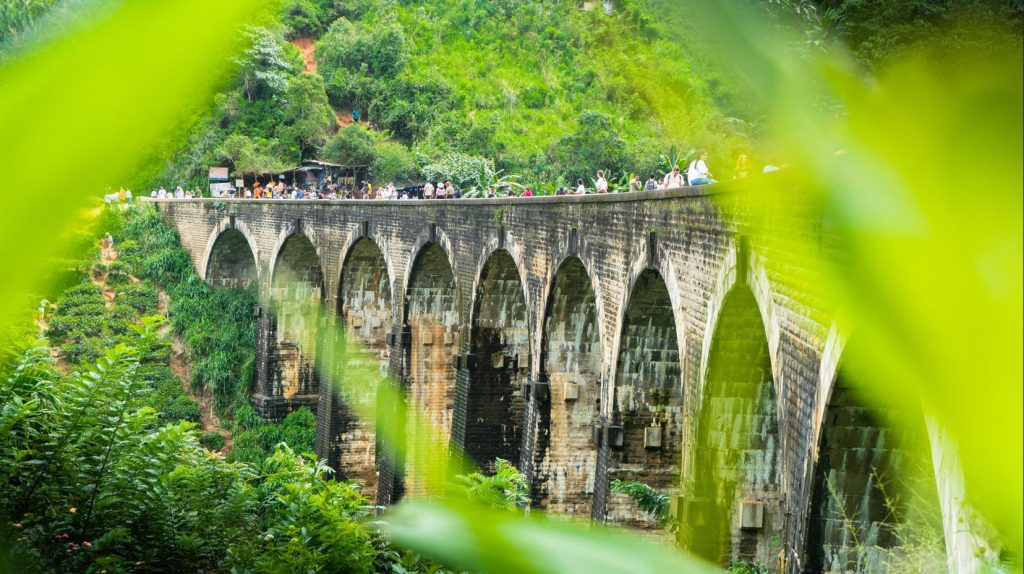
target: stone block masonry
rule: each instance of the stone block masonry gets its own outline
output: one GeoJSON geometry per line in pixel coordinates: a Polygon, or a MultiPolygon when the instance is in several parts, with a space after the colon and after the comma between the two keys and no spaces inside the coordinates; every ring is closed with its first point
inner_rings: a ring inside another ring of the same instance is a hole
{"type": "MultiPolygon", "coordinates": [[[[836,366],[835,322],[815,285],[804,249],[828,253],[837,244],[814,210],[784,194],[757,218],[793,232],[765,241],[752,234],[749,194],[719,186],[626,194],[486,200],[408,201],[165,200],[153,202],[177,230],[199,273],[214,286],[258,285],[262,305],[253,405],[274,420],[302,404],[317,409],[317,451],[345,478],[358,480],[382,503],[432,494],[409,462],[428,456],[430,464],[443,469],[444,452],[411,452],[407,461],[375,437],[375,421],[359,420],[346,402],[368,398],[347,396],[343,367],[327,377],[312,366],[339,353],[317,337],[319,325],[301,322],[317,304],[367,351],[350,360],[378,361],[405,396],[443,440],[444,448],[458,449],[485,470],[499,457],[517,464],[530,481],[532,503],[539,508],[647,530],[658,526],[629,499],[608,491],[611,479],[639,480],[675,496],[683,523],[678,540],[714,560],[759,559],[773,570],[802,571],[806,565],[846,561],[837,529],[822,517],[820,441],[826,437],[826,464],[844,471],[849,489],[870,500],[863,479],[838,466],[836,445],[846,444],[845,404],[825,413],[836,366]],[[756,508],[764,511],[760,523],[749,522],[756,508]]],[[[865,527],[884,532],[877,511],[864,514],[865,527]]]]}

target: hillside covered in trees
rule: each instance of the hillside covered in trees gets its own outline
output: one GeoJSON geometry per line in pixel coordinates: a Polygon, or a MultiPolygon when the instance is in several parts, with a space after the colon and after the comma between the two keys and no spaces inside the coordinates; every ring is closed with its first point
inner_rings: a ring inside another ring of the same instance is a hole
{"type": "MultiPolygon", "coordinates": [[[[465,187],[485,187],[507,176],[548,193],[559,183],[592,177],[596,169],[611,171],[613,182],[633,172],[643,176],[686,161],[698,148],[707,148],[719,177],[729,177],[738,153],[747,152],[757,161],[769,159],[761,137],[766,114],[744,96],[729,64],[716,60],[695,29],[694,6],[662,0],[574,1],[475,0],[404,2],[389,0],[287,0],[281,13],[247,32],[250,47],[232,62],[237,70],[210,110],[201,110],[154,155],[171,160],[151,163],[132,184],[203,187],[209,165],[229,165],[236,175],[270,174],[314,157],[348,166],[365,166],[372,182],[448,178],[465,187]]],[[[959,22],[994,23],[1015,31],[1021,24],[1022,4],[1017,0],[960,0],[952,1],[772,0],[760,3],[766,17],[794,31],[795,50],[824,50],[840,40],[853,52],[866,74],[904,49],[959,22]]],[[[0,9],[0,45],[16,43],[18,32],[35,27],[46,12],[70,3],[34,0],[9,4],[0,9]]],[[[961,31],[945,40],[951,49],[969,49],[981,40],[961,31]]]]}

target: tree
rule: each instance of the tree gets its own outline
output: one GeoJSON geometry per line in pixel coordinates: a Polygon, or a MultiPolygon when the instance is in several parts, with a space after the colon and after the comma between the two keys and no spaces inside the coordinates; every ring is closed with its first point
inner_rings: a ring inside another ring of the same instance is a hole
{"type": "Polygon", "coordinates": [[[336,120],[327,98],[322,77],[315,73],[302,73],[289,82],[285,98],[286,102],[283,112],[284,124],[278,128],[278,136],[283,147],[298,160],[312,155],[325,144],[336,120]]]}
{"type": "Polygon", "coordinates": [[[495,169],[492,159],[468,155],[461,153],[451,153],[444,156],[437,161],[423,167],[422,171],[425,178],[432,181],[441,180],[449,180],[460,187],[479,186],[485,185],[493,180],[495,175],[495,169]]]}
{"type": "Polygon", "coordinates": [[[375,156],[374,147],[379,137],[377,133],[370,130],[361,124],[352,124],[340,129],[324,146],[321,154],[324,159],[348,167],[367,167],[373,162],[375,156]]]}
{"type": "Polygon", "coordinates": [[[284,47],[279,37],[267,28],[253,27],[246,31],[246,38],[250,44],[241,57],[233,60],[238,66],[243,89],[247,99],[279,97],[287,88],[289,75],[295,71],[293,64],[289,61],[284,47]]]}
{"type": "Polygon", "coordinates": [[[374,157],[370,167],[369,173],[371,180],[382,183],[407,178],[414,175],[416,167],[415,159],[411,151],[401,143],[387,140],[380,140],[374,146],[374,157]]]}
{"type": "Polygon", "coordinates": [[[405,35],[400,25],[394,22],[386,22],[370,28],[361,24],[354,24],[345,18],[338,18],[316,45],[316,53],[319,69],[324,76],[328,93],[332,103],[339,107],[360,109],[369,118],[375,104],[381,101],[389,83],[401,73],[409,56],[405,35]]]}
{"type": "Polygon", "coordinates": [[[234,168],[233,173],[239,175],[254,175],[278,172],[288,167],[279,158],[274,141],[260,138],[255,138],[236,133],[228,137],[219,149],[218,154],[219,159],[231,162],[234,168]]]}
{"type": "Polygon", "coordinates": [[[610,116],[600,112],[589,110],[580,114],[575,131],[559,141],[554,151],[554,155],[561,170],[572,180],[593,177],[596,171],[602,169],[617,172],[626,170],[627,143],[614,125],[610,116]]]}

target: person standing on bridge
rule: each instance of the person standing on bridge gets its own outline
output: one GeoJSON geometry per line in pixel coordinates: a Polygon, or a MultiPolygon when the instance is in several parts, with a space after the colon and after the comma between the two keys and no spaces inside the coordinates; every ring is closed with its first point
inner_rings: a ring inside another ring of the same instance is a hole
{"type": "Polygon", "coordinates": [[[422,198],[426,200],[433,199],[434,193],[434,187],[431,182],[427,181],[423,187],[422,194],[422,198]]]}
{"type": "Polygon", "coordinates": [[[646,182],[645,187],[644,186],[645,191],[652,191],[658,189],[658,183],[656,178],[654,174],[651,174],[646,182]]]}
{"type": "Polygon", "coordinates": [[[578,179],[577,182],[576,194],[581,195],[587,194],[586,193],[586,188],[584,184],[582,179],[578,179]]]}
{"type": "Polygon", "coordinates": [[[667,173],[664,179],[664,185],[663,189],[672,189],[684,187],[685,183],[683,175],[678,166],[673,166],[671,172],[667,173]]]}
{"type": "Polygon", "coordinates": [[[602,170],[597,171],[597,178],[595,182],[596,193],[601,194],[608,193],[608,183],[604,175],[603,169],[602,170]]]}

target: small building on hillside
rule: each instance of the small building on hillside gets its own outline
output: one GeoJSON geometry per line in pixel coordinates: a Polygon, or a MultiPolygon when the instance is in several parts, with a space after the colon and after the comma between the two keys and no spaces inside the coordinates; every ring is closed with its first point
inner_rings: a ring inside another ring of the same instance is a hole
{"type": "Polygon", "coordinates": [[[304,160],[300,166],[285,171],[286,181],[302,187],[318,187],[326,186],[329,182],[353,188],[362,183],[367,171],[366,166],[347,167],[336,164],[318,160],[304,160]]]}

